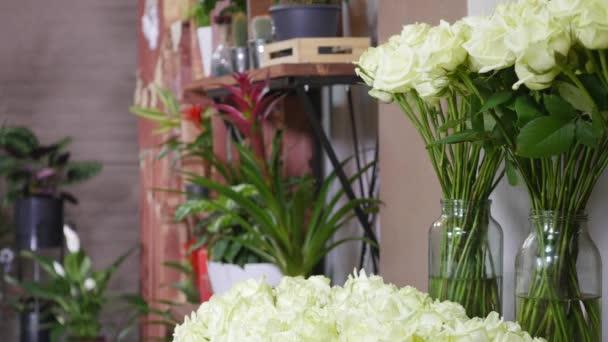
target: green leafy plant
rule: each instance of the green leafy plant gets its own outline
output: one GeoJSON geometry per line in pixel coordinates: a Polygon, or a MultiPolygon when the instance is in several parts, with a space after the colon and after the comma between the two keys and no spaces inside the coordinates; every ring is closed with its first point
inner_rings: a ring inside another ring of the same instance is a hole
{"type": "Polygon", "coordinates": [[[31,259],[38,263],[48,276],[48,282],[20,281],[9,278],[9,282],[15,285],[22,290],[27,298],[36,298],[49,303],[49,312],[52,318],[50,326],[53,340],[56,341],[63,337],[82,339],[95,339],[101,336],[102,330],[100,319],[102,311],[109,303],[111,299],[106,293],[108,284],[112,276],[120,266],[131,254],[133,250],[121,256],[108,267],[100,270],[93,270],[92,261],[80,247],[80,242],[76,233],[66,226],[64,230],[68,251],[61,263],[45,256],[26,251],[21,253],[22,257],[31,259]]]}
{"type": "Polygon", "coordinates": [[[69,193],[62,190],[64,187],[85,181],[98,174],[102,168],[101,163],[94,161],[71,161],[70,153],[65,150],[71,142],[71,138],[67,137],[51,145],[42,145],[32,131],[23,127],[14,127],[2,126],[0,130],[0,176],[5,177],[7,188],[5,199],[9,203],[18,198],[33,196],[49,196],[63,199],[76,203],[76,198],[69,193]]]}
{"type": "MultiPolygon", "coordinates": [[[[309,275],[324,256],[336,247],[349,241],[366,239],[358,237],[353,237],[330,243],[335,233],[354,217],[354,208],[363,204],[370,211],[377,210],[378,200],[365,198],[342,202],[345,196],[342,191],[330,196],[330,189],[336,181],[336,174],[332,174],[318,185],[310,176],[287,179],[283,178],[281,167],[282,136],[279,132],[274,140],[271,162],[267,169],[263,165],[266,163],[242,145],[237,145],[240,163],[238,168],[243,183],[238,189],[204,177],[191,174],[191,182],[215,191],[220,196],[216,199],[199,199],[185,203],[180,214],[199,212],[220,213],[216,223],[218,229],[216,234],[233,241],[252,251],[263,260],[277,265],[285,275],[309,275]],[[222,228],[237,223],[247,232],[246,236],[226,235],[222,228]]],[[[354,183],[369,166],[351,178],[354,183]]]]}
{"type": "Polygon", "coordinates": [[[181,121],[184,117],[180,110],[180,105],[179,101],[175,95],[171,90],[160,87],[155,88],[155,92],[162,104],[162,109],[136,106],[132,106],[129,108],[130,112],[141,118],[149,120],[155,123],[157,126],[153,133],[156,134],[165,134],[180,126],[181,121]]]}
{"type": "MultiPolygon", "coordinates": [[[[189,10],[188,17],[194,20],[197,27],[201,27],[210,26],[212,21],[211,15],[214,9],[216,8],[218,0],[200,0],[189,10]]],[[[232,14],[241,12],[246,13],[247,11],[247,5],[246,0],[230,0],[229,4],[219,13],[215,21],[223,21],[223,18],[228,18],[232,14]]]]}

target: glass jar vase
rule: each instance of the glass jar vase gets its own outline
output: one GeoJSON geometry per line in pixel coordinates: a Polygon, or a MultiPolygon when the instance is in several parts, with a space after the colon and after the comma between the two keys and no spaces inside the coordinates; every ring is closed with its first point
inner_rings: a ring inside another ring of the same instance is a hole
{"type": "Polygon", "coordinates": [[[601,341],[601,315],[602,269],[600,254],[587,229],[587,216],[582,213],[569,213],[557,211],[533,211],[530,218],[531,231],[516,258],[516,313],[518,322],[533,336],[546,338],[548,341],[557,342],[601,341]]]}
{"type": "Polygon", "coordinates": [[[442,200],[441,205],[441,216],[432,226],[429,233],[429,293],[432,298],[442,300],[448,300],[459,303],[465,307],[468,317],[484,317],[493,311],[501,313],[502,307],[503,232],[498,223],[492,218],[490,213],[491,201],[473,202],[458,200],[442,200]]]}

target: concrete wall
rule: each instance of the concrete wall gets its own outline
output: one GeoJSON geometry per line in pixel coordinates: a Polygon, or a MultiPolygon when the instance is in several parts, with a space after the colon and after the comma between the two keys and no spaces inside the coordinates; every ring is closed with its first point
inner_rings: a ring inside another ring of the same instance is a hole
{"type": "MultiPolygon", "coordinates": [[[[136,60],[136,1],[114,0],[99,1],[91,0],[55,0],[49,3],[36,0],[1,0],[0,5],[0,123],[26,125],[32,128],[45,143],[67,135],[74,137],[72,150],[74,159],[95,159],[104,162],[104,171],[97,178],[72,190],[82,203],[68,208],[67,219],[76,223],[85,249],[89,252],[96,265],[105,266],[138,242],[138,157],[135,120],[128,112],[135,84],[136,60]]],[[[138,259],[135,254],[115,276],[111,289],[118,291],[138,292],[138,259]]]]}

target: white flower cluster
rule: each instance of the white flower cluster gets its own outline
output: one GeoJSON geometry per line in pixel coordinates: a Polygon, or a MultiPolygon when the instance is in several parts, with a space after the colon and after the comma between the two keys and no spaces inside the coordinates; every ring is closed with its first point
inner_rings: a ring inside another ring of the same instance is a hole
{"type": "Polygon", "coordinates": [[[467,17],[453,24],[442,22],[434,27],[424,24],[405,25],[401,34],[391,37],[388,42],[363,54],[358,63],[357,72],[372,89],[371,95],[387,102],[391,100],[394,94],[405,93],[415,89],[423,99],[435,100],[450,83],[449,77],[459,68],[472,72],[487,73],[513,67],[519,79],[514,88],[524,85],[530,89],[537,90],[548,88],[560,72],[559,61],[564,60],[575,43],[586,49],[608,49],[608,0],[519,0],[519,1],[500,4],[492,15],[479,17],[467,17]]]}
{"type": "Polygon", "coordinates": [[[378,276],[366,276],[363,271],[358,275],[351,276],[343,287],[330,287],[328,278],[312,277],[308,279],[286,277],[274,290],[262,281],[252,280],[238,284],[224,296],[213,297],[175,329],[173,342],[241,342],[245,341],[260,342],[358,342],[408,342],[436,341],[469,342],[497,341],[506,342],[543,341],[540,339],[533,339],[515,323],[503,321],[496,312],[484,319],[478,318],[468,319],[462,306],[454,303],[434,301],[424,294],[411,287],[400,288],[386,283],[378,276]]]}

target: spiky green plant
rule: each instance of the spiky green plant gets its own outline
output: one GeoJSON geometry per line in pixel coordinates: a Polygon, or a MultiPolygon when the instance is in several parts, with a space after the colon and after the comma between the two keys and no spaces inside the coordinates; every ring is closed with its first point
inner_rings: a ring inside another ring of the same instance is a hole
{"type": "Polygon", "coordinates": [[[258,16],[253,18],[251,26],[252,31],[254,39],[258,40],[271,41],[272,39],[272,32],[273,28],[272,19],[268,16],[258,16]]]}
{"type": "MultiPolygon", "coordinates": [[[[319,184],[310,176],[287,179],[282,176],[282,161],[280,157],[282,149],[282,137],[280,132],[274,140],[272,157],[267,171],[262,165],[266,162],[259,160],[257,156],[242,145],[237,145],[240,163],[239,168],[243,183],[249,188],[247,196],[233,187],[211,179],[191,174],[190,182],[215,191],[219,197],[213,200],[201,199],[185,203],[182,208],[189,208],[188,212],[182,209],[182,214],[187,215],[197,212],[220,213],[223,221],[217,224],[233,223],[239,225],[248,233],[246,237],[240,236],[223,236],[236,242],[255,253],[263,260],[277,265],[286,276],[308,276],[325,255],[338,246],[349,241],[366,239],[358,237],[347,238],[330,244],[333,235],[355,216],[354,208],[362,205],[370,211],[378,209],[378,200],[365,198],[345,202],[343,190],[333,195],[329,191],[338,178],[334,172],[319,184]]],[[[353,183],[372,165],[369,165],[350,179],[353,183]]],[[[220,229],[215,234],[221,236],[226,233],[220,229]]]]}

